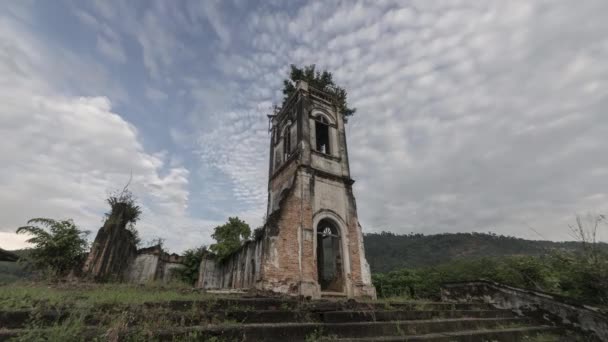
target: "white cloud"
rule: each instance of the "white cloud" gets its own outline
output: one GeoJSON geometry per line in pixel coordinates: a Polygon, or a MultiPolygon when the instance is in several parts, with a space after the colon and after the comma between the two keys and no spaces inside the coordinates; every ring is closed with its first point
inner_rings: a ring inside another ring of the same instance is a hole
{"type": "Polygon", "coordinates": [[[25,241],[30,237],[22,234],[18,235],[14,233],[0,232],[0,248],[7,250],[13,250],[27,248],[31,245],[25,241]]]}
{"type": "MultiPolygon", "coordinates": [[[[16,23],[0,17],[0,43],[7,48],[0,53],[0,70],[5,77],[0,86],[0,134],[4,141],[0,150],[0,159],[4,166],[0,171],[0,203],[3,209],[0,231],[11,232],[32,217],[72,218],[82,227],[95,233],[101,224],[106,207],[104,200],[108,191],[122,187],[133,173],[131,187],[146,209],[138,226],[144,238],[159,235],[168,236],[167,223],[178,226],[183,235],[199,233],[200,225],[209,223],[187,217],[189,172],[185,167],[168,165],[166,154],[150,154],[144,150],[138,130],[112,110],[111,101],[106,97],[64,95],[57,91],[56,85],[61,83],[60,79],[44,78],[56,74],[49,71],[56,63],[53,57],[64,53],[53,52],[16,23]]],[[[19,239],[5,234],[8,248],[20,247],[19,239]]],[[[170,247],[186,247],[183,240],[168,241],[170,247]]]]}
{"type": "MultiPolygon", "coordinates": [[[[276,13],[260,12],[251,14],[247,30],[253,32],[252,46],[257,53],[236,54],[219,61],[228,75],[238,75],[241,69],[247,72],[247,81],[268,78],[270,82],[253,82],[243,86],[242,93],[255,103],[279,98],[280,81],[289,63],[304,64],[315,63],[334,72],[337,81],[349,90],[349,99],[359,110],[348,126],[350,157],[361,219],[368,230],[388,229],[399,232],[489,231],[538,238],[526,225],[532,224],[549,239],[568,239],[566,223],[579,211],[608,211],[605,196],[593,196],[608,183],[598,170],[606,169],[606,162],[599,157],[606,148],[608,117],[602,114],[607,101],[608,87],[603,80],[608,72],[608,45],[605,39],[608,25],[598,13],[607,10],[605,2],[593,1],[574,7],[567,1],[540,2],[510,1],[444,3],[440,1],[382,4],[361,1],[347,6],[311,3],[295,11],[276,13]],[[260,63],[269,52],[275,56],[270,66],[260,63]]],[[[266,150],[266,141],[260,137],[258,148],[266,150]]],[[[236,151],[236,159],[250,151],[236,151]]],[[[245,132],[240,139],[257,135],[245,132]]]]}
{"type": "Polygon", "coordinates": [[[231,39],[229,30],[224,23],[222,19],[223,13],[222,14],[218,8],[222,2],[214,0],[200,2],[200,12],[202,15],[207,20],[209,24],[213,29],[219,39],[220,39],[221,45],[225,47],[230,44],[231,39]]]}
{"type": "MultiPolygon", "coordinates": [[[[124,182],[132,168],[147,214],[140,226],[152,235],[161,235],[180,248],[207,241],[210,228],[219,223],[190,218],[188,211],[193,191],[204,196],[195,200],[216,216],[237,214],[257,225],[266,205],[268,134],[266,116],[272,103],[281,103],[280,90],[289,65],[314,63],[333,72],[336,80],[349,91],[349,100],[359,110],[347,126],[351,167],[362,225],[366,231],[387,229],[402,233],[419,232],[488,231],[538,238],[526,225],[530,224],[549,239],[568,239],[566,224],[577,211],[606,212],[607,163],[601,157],[607,147],[608,116],[602,114],[608,100],[607,23],[600,14],[607,10],[605,1],[593,0],[574,6],[568,1],[384,1],[306,3],[300,7],[276,3],[228,14],[231,2],[181,3],[158,2],[137,8],[128,2],[96,2],[95,12],[75,12],[80,21],[100,37],[99,49],[115,62],[142,63],[151,79],[143,80],[145,96],[170,108],[172,121],[167,136],[175,146],[195,150],[199,163],[192,163],[189,157],[147,152],[142,145],[142,135],[114,110],[130,100],[124,86],[100,64],[66,50],[50,48],[11,21],[0,19],[0,79],[2,126],[12,141],[0,148],[0,160],[11,168],[6,171],[12,181],[0,182],[0,189],[15,196],[6,200],[13,216],[5,231],[29,218],[23,211],[79,213],[80,221],[99,225],[105,191],[124,182]],[[202,179],[204,189],[190,189],[193,175],[202,179]],[[142,52],[127,56],[128,43],[136,42],[142,52]],[[183,165],[198,165],[191,174],[183,165]],[[218,199],[235,202],[230,208],[218,199]],[[31,197],[44,199],[31,204],[31,197]]],[[[28,11],[10,11],[26,23],[28,11]]]]}

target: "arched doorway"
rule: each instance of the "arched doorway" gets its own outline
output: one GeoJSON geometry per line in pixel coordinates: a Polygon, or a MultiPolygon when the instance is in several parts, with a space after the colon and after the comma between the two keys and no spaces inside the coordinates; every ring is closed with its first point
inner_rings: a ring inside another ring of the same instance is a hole
{"type": "Polygon", "coordinates": [[[318,280],[322,291],[343,292],[343,266],[341,248],[341,238],[339,230],[333,221],[325,218],[320,221],[317,226],[317,262],[318,280]]]}

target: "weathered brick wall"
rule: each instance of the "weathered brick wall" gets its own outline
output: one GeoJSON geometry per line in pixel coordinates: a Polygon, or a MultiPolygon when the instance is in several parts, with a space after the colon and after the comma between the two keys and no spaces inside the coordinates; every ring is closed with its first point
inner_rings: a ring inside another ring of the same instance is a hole
{"type": "Polygon", "coordinates": [[[214,286],[231,287],[254,287],[280,292],[315,297],[320,297],[316,255],[317,219],[328,215],[340,228],[344,293],[349,296],[376,298],[369,274],[369,267],[365,260],[362,237],[352,190],[343,118],[338,113],[335,104],[326,101],[322,94],[309,89],[305,83],[299,81],[295,95],[276,116],[272,117],[272,133],[270,145],[269,186],[269,199],[264,239],[256,243],[255,264],[259,264],[259,270],[254,281],[248,279],[247,263],[241,260],[250,247],[244,247],[226,260],[219,263],[209,259],[202,261],[198,286],[210,288],[214,286]],[[328,155],[315,150],[315,121],[324,118],[328,131],[330,147],[328,155]],[[289,132],[291,139],[290,153],[285,156],[282,150],[285,128],[295,124],[289,132]]]}

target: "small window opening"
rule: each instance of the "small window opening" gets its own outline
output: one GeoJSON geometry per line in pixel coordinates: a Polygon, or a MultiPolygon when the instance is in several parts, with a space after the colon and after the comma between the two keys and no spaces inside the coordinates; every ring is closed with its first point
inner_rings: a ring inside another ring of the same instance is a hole
{"type": "Polygon", "coordinates": [[[288,125],[284,131],[284,160],[287,160],[290,154],[291,148],[291,140],[290,129],[288,125]]]}
{"type": "Polygon", "coordinates": [[[331,154],[329,140],[329,125],[326,118],[320,115],[315,123],[316,145],[316,151],[326,154],[331,154]]]}

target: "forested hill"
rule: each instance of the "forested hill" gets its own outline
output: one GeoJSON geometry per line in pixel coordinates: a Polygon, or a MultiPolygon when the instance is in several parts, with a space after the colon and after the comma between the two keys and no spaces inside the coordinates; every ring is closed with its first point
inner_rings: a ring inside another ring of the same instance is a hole
{"type": "Polygon", "coordinates": [[[484,233],[465,233],[426,235],[419,234],[399,235],[387,232],[366,234],[364,240],[367,259],[373,272],[387,272],[402,268],[411,268],[436,265],[458,258],[471,258],[516,255],[538,255],[543,254],[553,249],[562,249],[573,250],[581,246],[576,242],[564,242],[536,241],[484,233]]]}

